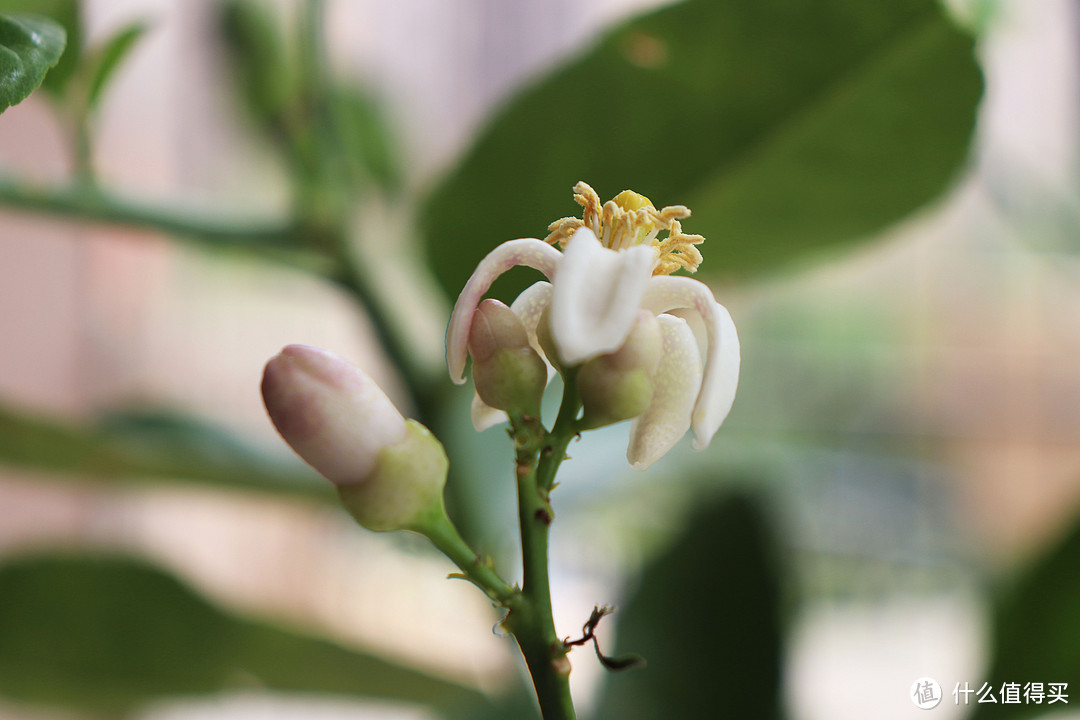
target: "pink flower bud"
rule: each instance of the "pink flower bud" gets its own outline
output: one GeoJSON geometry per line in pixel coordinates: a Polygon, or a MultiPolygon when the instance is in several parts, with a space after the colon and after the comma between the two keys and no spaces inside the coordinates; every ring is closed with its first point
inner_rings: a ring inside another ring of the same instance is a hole
{"type": "Polygon", "coordinates": [[[304,460],[337,486],[363,482],[374,468],[378,450],[403,440],[406,431],[404,419],[374,381],[362,371],[334,353],[310,346],[289,345],[267,363],[261,386],[265,405],[276,428],[285,440],[304,460]]]}
{"type": "Polygon", "coordinates": [[[442,494],[447,472],[447,460],[441,444],[420,424],[405,420],[375,382],[358,368],[333,353],[313,347],[289,345],[267,363],[262,382],[262,393],[267,410],[280,435],[304,460],[337,486],[348,510],[366,528],[378,531],[406,529],[422,530],[421,526],[428,518],[442,513],[442,494]]]}

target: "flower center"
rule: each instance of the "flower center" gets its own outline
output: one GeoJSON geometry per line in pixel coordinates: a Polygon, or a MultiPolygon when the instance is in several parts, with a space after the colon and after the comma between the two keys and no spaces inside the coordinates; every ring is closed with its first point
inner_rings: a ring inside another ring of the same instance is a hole
{"type": "Polygon", "coordinates": [[[625,190],[602,206],[596,192],[583,180],[574,186],[574,200],[584,207],[583,218],[567,217],[551,223],[546,242],[564,247],[576,231],[583,227],[589,228],[606,248],[620,250],[637,245],[649,244],[657,255],[653,275],[667,275],[681,268],[694,273],[703,259],[696,246],[705,240],[701,235],[683,234],[680,221],[691,216],[690,210],[682,205],[668,206],[658,211],[648,198],[631,190],[625,190]],[[661,231],[669,233],[663,238],[657,238],[661,231]]]}

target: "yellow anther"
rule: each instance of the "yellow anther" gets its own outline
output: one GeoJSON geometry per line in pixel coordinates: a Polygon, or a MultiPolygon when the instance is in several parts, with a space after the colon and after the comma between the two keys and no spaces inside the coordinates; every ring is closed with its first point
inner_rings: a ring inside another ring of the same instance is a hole
{"type": "Polygon", "coordinates": [[[606,248],[619,250],[642,244],[650,244],[658,256],[653,275],[667,275],[681,268],[694,273],[703,259],[696,246],[705,240],[702,236],[682,233],[680,220],[690,217],[690,210],[684,206],[668,206],[658,211],[646,196],[631,190],[624,190],[613,199],[602,205],[596,192],[583,180],[574,186],[574,198],[584,209],[582,218],[566,217],[551,223],[546,241],[564,247],[578,229],[588,227],[606,248]],[[663,238],[657,237],[662,230],[669,234],[663,238]]]}

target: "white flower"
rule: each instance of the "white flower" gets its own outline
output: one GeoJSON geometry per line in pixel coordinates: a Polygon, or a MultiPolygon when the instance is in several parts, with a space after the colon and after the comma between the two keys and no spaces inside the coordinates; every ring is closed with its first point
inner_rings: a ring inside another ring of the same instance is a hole
{"type": "MultiPolygon", "coordinates": [[[[547,241],[531,238],[512,240],[498,246],[482,260],[457,300],[447,331],[447,361],[452,380],[463,384],[469,332],[478,304],[496,278],[516,265],[532,266],[551,281],[535,283],[517,298],[510,308],[521,318],[534,348],[541,352],[536,332],[546,309],[550,333],[558,356],[547,360],[561,367],[575,367],[595,357],[615,352],[624,344],[642,309],[659,316],[664,348],[653,378],[654,392],[650,406],[633,422],[628,458],[633,467],[644,470],[670,449],[688,429],[693,429],[696,449],[705,448],[729,412],[735,396],[740,363],[739,340],[729,312],[714,299],[709,287],[693,279],[667,275],[680,267],[694,272],[702,258],[696,247],[704,238],[682,233],[680,220],[689,216],[689,209],[678,205],[656,210],[645,197],[627,190],[601,207],[597,194],[584,182],[575,185],[575,200],[585,207],[584,218],[566,218],[552,223],[547,241]],[[688,311],[698,316],[703,333],[698,327],[672,312],[688,311]],[[666,229],[668,236],[658,240],[657,235],[666,229]],[[562,254],[551,243],[565,247],[562,254]]],[[[474,401],[474,423],[481,429],[504,417],[474,401]]]]}

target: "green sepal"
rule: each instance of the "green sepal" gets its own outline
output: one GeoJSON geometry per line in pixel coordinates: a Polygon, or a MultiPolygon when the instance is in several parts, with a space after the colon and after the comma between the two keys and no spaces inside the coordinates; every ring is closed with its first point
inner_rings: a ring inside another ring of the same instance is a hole
{"type": "Polygon", "coordinates": [[[406,420],[406,435],[404,439],[381,449],[375,466],[371,473],[360,482],[338,486],[338,492],[346,509],[360,525],[371,531],[380,532],[407,529],[423,534],[427,524],[443,510],[443,490],[448,472],[449,461],[442,445],[426,427],[413,420],[406,420]]]}

